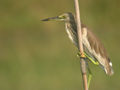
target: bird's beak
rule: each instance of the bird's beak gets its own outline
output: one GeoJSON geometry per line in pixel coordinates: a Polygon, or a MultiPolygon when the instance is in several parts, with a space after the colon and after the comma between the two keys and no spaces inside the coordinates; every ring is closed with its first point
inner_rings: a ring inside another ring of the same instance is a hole
{"type": "Polygon", "coordinates": [[[41,20],[44,21],[48,21],[55,20],[59,20],[59,17],[57,15],[56,17],[52,17],[41,20]]]}

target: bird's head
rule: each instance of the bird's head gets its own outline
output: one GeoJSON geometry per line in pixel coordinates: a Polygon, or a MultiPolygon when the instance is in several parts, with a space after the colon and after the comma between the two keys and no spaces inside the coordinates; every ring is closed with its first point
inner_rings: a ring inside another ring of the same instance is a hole
{"type": "Polygon", "coordinates": [[[65,21],[65,22],[69,21],[75,17],[71,14],[73,13],[67,12],[69,13],[64,13],[58,16],[54,17],[47,18],[42,20],[43,21],[53,21],[51,20],[60,21],[65,21]]]}

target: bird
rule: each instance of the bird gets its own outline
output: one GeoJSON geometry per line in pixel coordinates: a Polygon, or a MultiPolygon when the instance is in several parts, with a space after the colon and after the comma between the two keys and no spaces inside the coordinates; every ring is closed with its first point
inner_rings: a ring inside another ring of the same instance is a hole
{"type": "MultiPolygon", "coordinates": [[[[85,26],[87,25],[81,24],[82,40],[83,47],[85,56],[86,58],[95,64],[100,66],[104,70],[106,74],[110,76],[113,75],[114,72],[112,66],[112,62],[111,62],[106,50],[101,42],[95,34],[87,27],[85,26]]],[[[68,13],[64,13],[58,16],[54,17],[47,18],[42,20],[43,21],[53,21],[51,20],[59,21],[63,21],[65,24],[66,31],[68,35],[69,38],[76,47],[79,48],[78,45],[78,36],[77,32],[76,17],[70,12],[66,12],[68,13]]]]}

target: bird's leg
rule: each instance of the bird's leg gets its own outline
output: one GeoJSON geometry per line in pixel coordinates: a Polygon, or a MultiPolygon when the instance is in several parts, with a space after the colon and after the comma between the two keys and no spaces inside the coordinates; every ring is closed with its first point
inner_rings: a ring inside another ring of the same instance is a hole
{"type": "Polygon", "coordinates": [[[93,64],[98,65],[99,65],[99,63],[91,58],[91,57],[86,54],[87,53],[81,54],[79,51],[77,55],[78,56],[82,58],[83,58],[87,57],[93,64]]]}
{"type": "Polygon", "coordinates": [[[88,65],[87,64],[88,74],[88,88],[89,88],[92,77],[92,73],[88,65]]]}
{"type": "Polygon", "coordinates": [[[85,55],[93,64],[98,65],[99,65],[99,62],[98,62],[94,60],[89,56],[85,53],[85,55]]]}

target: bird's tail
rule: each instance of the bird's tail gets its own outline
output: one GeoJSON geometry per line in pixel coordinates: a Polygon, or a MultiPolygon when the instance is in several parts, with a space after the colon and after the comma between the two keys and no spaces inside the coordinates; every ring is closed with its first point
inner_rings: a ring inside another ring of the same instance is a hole
{"type": "Polygon", "coordinates": [[[104,69],[107,75],[111,75],[110,76],[114,74],[114,72],[112,66],[112,62],[109,62],[109,63],[104,69]]]}

